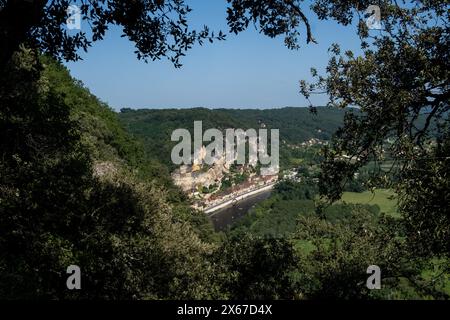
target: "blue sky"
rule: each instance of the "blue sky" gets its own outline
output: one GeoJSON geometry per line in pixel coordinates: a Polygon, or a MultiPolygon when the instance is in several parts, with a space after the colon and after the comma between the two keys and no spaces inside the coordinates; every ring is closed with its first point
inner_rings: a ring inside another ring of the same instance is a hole
{"type": "MultiPolygon", "coordinates": [[[[358,51],[359,43],[354,26],[344,27],[332,21],[318,21],[313,14],[309,13],[313,34],[318,44],[307,44],[303,37],[300,50],[290,50],[283,45],[283,37],[271,39],[259,33],[252,27],[238,35],[228,34],[225,41],[198,45],[188,52],[182,61],[183,65],[182,69],[175,69],[169,61],[163,60],[145,63],[136,59],[132,42],[120,37],[121,29],[111,28],[104,40],[94,44],[87,53],[82,53],[83,61],[66,64],[75,78],[79,79],[96,95],[116,110],[124,107],[137,108],[183,108],[196,107],[219,108],[272,108],[288,106],[304,106],[308,104],[299,93],[298,81],[302,79],[310,79],[309,71],[312,66],[322,71],[329,59],[328,47],[334,42],[340,43],[342,48],[358,51]]],[[[193,9],[188,19],[193,27],[205,24],[213,30],[228,31],[226,24],[226,0],[186,0],[193,9]]],[[[317,97],[315,103],[325,103],[326,97],[317,97]]],[[[302,36],[305,30],[301,25],[302,36]]]]}

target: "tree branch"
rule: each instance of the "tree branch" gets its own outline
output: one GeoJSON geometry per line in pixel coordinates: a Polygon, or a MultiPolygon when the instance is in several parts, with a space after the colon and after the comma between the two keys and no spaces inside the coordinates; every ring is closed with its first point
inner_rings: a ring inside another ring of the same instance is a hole
{"type": "Polygon", "coordinates": [[[310,25],[308,20],[304,13],[300,10],[301,9],[290,0],[284,0],[286,4],[288,4],[302,20],[304,23],[306,27],[307,35],[307,43],[309,44],[310,42],[315,43],[317,44],[316,40],[313,38],[310,25]]]}

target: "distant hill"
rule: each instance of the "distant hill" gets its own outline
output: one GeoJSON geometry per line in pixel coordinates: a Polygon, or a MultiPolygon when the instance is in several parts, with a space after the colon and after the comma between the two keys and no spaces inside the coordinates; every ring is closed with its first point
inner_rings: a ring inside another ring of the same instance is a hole
{"type": "Polygon", "coordinates": [[[181,109],[142,109],[138,110],[122,109],[119,114],[119,118],[127,129],[137,137],[142,140],[147,152],[163,163],[171,167],[170,158],[171,149],[175,144],[170,141],[170,137],[173,130],[180,128],[188,129],[193,134],[194,121],[203,121],[203,130],[210,128],[216,128],[221,130],[229,128],[239,128],[244,129],[253,128],[257,129],[264,125],[268,129],[280,129],[280,140],[290,144],[298,144],[313,138],[324,140],[330,139],[332,135],[343,122],[345,111],[323,107],[317,109],[317,113],[313,114],[308,108],[292,107],[260,110],[256,109],[207,109],[203,108],[181,109]]]}

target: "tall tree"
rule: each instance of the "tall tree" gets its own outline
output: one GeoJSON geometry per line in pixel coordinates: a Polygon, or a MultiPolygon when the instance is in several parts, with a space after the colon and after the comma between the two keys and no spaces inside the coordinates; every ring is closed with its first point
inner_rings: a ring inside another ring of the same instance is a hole
{"type": "Polygon", "coordinates": [[[350,51],[341,52],[340,46],[336,44],[330,49],[332,56],[326,69],[327,73],[324,77],[312,70],[317,82],[311,83],[301,82],[301,92],[309,99],[315,93],[328,93],[330,106],[341,108],[358,107],[361,112],[347,113],[344,125],[337,133],[330,147],[324,149],[325,159],[322,165],[321,193],[332,200],[338,199],[345,184],[360,167],[371,161],[377,161],[380,169],[374,180],[374,187],[381,182],[396,187],[400,201],[400,208],[408,226],[411,243],[421,247],[423,253],[450,254],[450,219],[448,183],[449,179],[448,165],[450,156],[448,147],[449,127],[449,89],[450,5],[448,1],[378,1],[382,19],[380,30],[368,30],[367,15],[360,15],[360,10],[369,4],[365,1],[317,1],[314,7],[320,18],[332,18],[345,25],[351,23],[356,17],[363,54],[356,56],[350,51]],[[389,174],[381,170],[381,164],[392,163],[389,174]]]}

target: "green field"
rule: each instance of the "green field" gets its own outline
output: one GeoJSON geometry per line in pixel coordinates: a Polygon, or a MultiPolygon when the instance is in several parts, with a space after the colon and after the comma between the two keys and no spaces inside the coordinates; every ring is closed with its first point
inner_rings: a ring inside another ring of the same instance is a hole
{"type": "Polygon", "coordinates": [[[374,193],[367,191],[361,193],[353,192],[343,192],[342,200],[348,203],[354,203],[374,205],[376,204],[380,207],[380,211],[394,217],[400,217],[400,216],[397,210],[397,201],[395,198],[395,194],[392,190],[386,189],[377,189],[374,193]]]}

